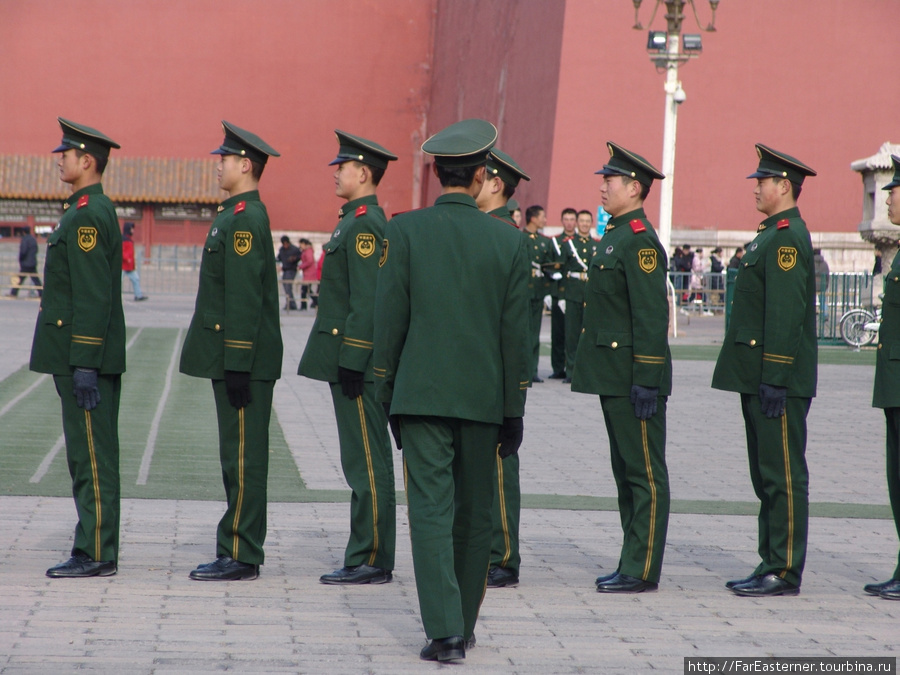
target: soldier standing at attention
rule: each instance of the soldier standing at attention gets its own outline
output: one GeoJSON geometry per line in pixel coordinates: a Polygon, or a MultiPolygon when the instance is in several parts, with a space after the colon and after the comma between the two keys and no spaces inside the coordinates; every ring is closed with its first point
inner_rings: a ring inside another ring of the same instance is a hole
{"type": "Polygon", "coordinates": [[[544,308],[544,299],[548,292],[547,280],[544,272],[545,266],[553,260],[551,240],[538,232],[546,225],[546,214],[544,208],[538,204],[527,207],[525,216],[526,224],[524,230],[526,234],[531,264],[531,278],[529,284],[531,301],[530,306],[530,330],[532,349],[532,382],[539,383],[544,382],[538,375],[541,324],[544,308]]]}
{"type": "Polygon", "coordinates": [[[323,267],[319,298],[319,310],[298,369],[298,374],[329,383],[338,427],[341,463],[344,475],[351,490],[351,529],[342,568],[319,577],[323,584],[346,585],[391,582],[394,564],[396,529],[396,502],[391,445],[387,429],[388,421],[381,405],[375,402],[372,364],[375,291],[386,217],[377,200],[376,189],[388,165],[396,156],[374,142],[336,130],[339,147],[338,155],[330,164],[338,167],[334,173],[337,196],[347,201],[339,212],[340,220],[331,238],[323,247],[323,267]]]}
{"type": "Polygon", "coordinates": [[[598,593],[632,593],[657,590],[666,540],[669,509],[669,489],[665,454],[666,432],[666,401],[671,392],[671,359],[667,338],[669,318],[666,286],[667,266],[665,253],[642,207],[654,179],[666,177],[642,157],[608,141],[610,159],[597,174],[603,175],[600,192],[602,206],[612,217],[589,268],[582,333],[578,346],[571,390],[599,395],[609,439],[612,468],[617,488],[623,534],[623,543],[616,571],[596,579],[598,593]]]}
{"type": "Polygon", "coordinates": [[[216,559],[191,571],[191,580],[247,580],[257,578],[264,556],[263,546],[266,535],[267,485],[269,445],[269,426],[274,385],[281,374],[282,344],[279,320],[278,282],[273,244],[266,207],[260,199],[258,184],[269,156],[281,155],[257,136],[223,120],[224,138],[222,145],[211,153],[221,155],[217,167],[219,185],[230,196],[220,205],[205,242],[194,314],[182,349],[180,371],[191,376],[211,379],[216,406],[219,432],[219,450],[228,509],[218,525],[216,559]]]}
{"type": "Polygon", "coordinates": [[[516,453],[522,440],[524,407],[530,372],[528,333],[528,249],[521,233],[478,210],[475,200],[485,180],[485,164],[497,135],[496,127],[483,120],[463,120],[430,137],[421,149],[434,157],[434,170],[443,190],[432,207],[397,215],[388,223],[376,293],[375,330],[376,398],[389,406],[391,428],[404,455],[412,551],[420,609],[428,643],[419,654],[423,660],[447,661],[465,658],[465,649],[474,644],[474,629],[485,588],[490,557],[494,459],[516,453]]]}
{"type": "Polygon", "coordinates": [[[812,397],[816,394],[817,342],[815,319],[815,275],[810,235],[796,205],[804,178],[817,173],[794,158],[757,143],[758,169],[747,178],[756,178],[755,196],[757,209],[768,217],[758,226],[757,234],[742,258],[736,281],[731,319],[713,374],[712,388],[739,392],[746,432],[751,482],[760,503],[758,537],[759,566],[746,578],[727,582],[725,586],[740,596],[798,595],[806,553],[808,517],[808,473],[805,457],[807,435],[806,420],[812,397]]]}
{"type": "MultiPolygon", "coordinates": [[[[519,478],[519,459],[517,453],[504,458],[496,457],[495,490],[492,509],[493,527],[490,566],[487,579],[487,587],[513,587],[518,585],[520,564],[519,533],[521,494],[519,478]]],[[[476,200],[479,209],[515,227],[507,204],[521,179],[531,180],[511,157],[494,147],[486,164],[486,179],[476,200]]]]}
{"type": "Polygon", "coordinates": [[[566,352],[566,371],[569,375],[564,379],[564,383],[571,383],[571,375],[574,371],[574,363],[583,322],[585,297],[584,290],[587,280],[590,263],[598,250],[599,242],[592,237],[593,221],[592,212],[583,210],[577,213],[577,231],[575,235],[565,240],[562,245],[563,272],[565,279],[564,285],[566,352]]]}
{"type": "MultiPolygon", "coordinates": [[[[886,420],[886,455],[887,481],[891,506],[896,528],[900,535],[900,361],[895,350],[900,342],[900,256],[895,255],[890,272],[884,276],[884,297],[876,358],[873,407],[883,408],[886,420]]],[[[900,156],[891,156],[894,172],[893,179],[883,189],[889,191],[886,203],[888,207],[888,218],[894,225],[900,225],[900,156]]],[[[900,562],[888,581],[864,585],[864,592],[891,600],[900,600],[900,562]]]]}
{"type": "Polygon", "coordinates": [[[122,239],[115,208],[103,191],[101,180],[111,149],[121,147],[98,130],[58,118],[63,134],[61,144],[52,152],[61,153],[57,164],[61,181],[70,185],[73,193],[64,203],[64,215],[49,237],[44,272],[44,291],[35,329],[29,369],[52,375],[61,404],[67,458],[78,518],[70,559],[47,570],[49,578],[110,576],[117,573],[120,509],[118,418],[122,374],[125,370],[125,326],[121,298],[122,239]]]}
{"type": "Polygon", "coordinates": [[[560,379],[571,382],[571,370],[567,371],[567,323],[565,313],[566,306],[565,299],[566,291],[565,264],[566,254],[565,249],[567,240],[575,236],[577,213],[575,209],[569,207],[562,210],[561,219],[563,231],[550,239],[551,250],[550,259],[544,267],[546,273],[550,275],[549,287],[551,292],[551,363],[552,373],[548,379],[560,379]]]}

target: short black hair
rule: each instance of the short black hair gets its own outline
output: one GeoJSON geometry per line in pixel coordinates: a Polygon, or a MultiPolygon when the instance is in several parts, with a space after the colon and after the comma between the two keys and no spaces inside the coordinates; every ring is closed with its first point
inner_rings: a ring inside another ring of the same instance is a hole
{"type": "Polygon", "coordinates": [[[562,210],[561,214],[561,218],[562,218],[569,214],[576,215],[577,218],[577,210],[571,207],[567,207],[562,210]]]}
{"type": "Polygon", "coordinates": [[[577,216],[586,215],[588,215],[591,219],[593,222],[593,213],[590,211],[585,209],[577,212],[577,216]]]}
{"type": "Polygon", "coordinates": [[[385,169],[380,167],[376,167],[371,165],[366,165],[370,172],[372,180],[373,185],[377,187],[381,181],[385,173],[385,169]]]}
{"type": "Polygon", "coordinates": [[[459,167],[449,167],[435,164],[436,172],[442,187],[460,187],[467,188],[472,185],[476,171],[481,166],[459,167]]]}
{"type": "Polygon", "coordinates": [[[290,243],[290,240],[288,236],[284,235],[281,238],[281,242],[284,243],[290,243]]]}
{"type": "Polygon", "coordinates": [[[525,213],[525,217],[526,223],[529,222],[540,213],[545,211],[544,207],[540,205],[532,205],[527,208],[525,213]]]}
{"type": "Polygon", "coordinates": [[[251,175],[255,180],[259,181],[264,170],[265,164],[251,160],[251,175]]]}
{"type": "Polygon", "coordinates": [[[109,156],[98,156],[80,149],[75,149],[76,156],[80,158],[86,154],[88,154],[94,159],[96,171],[97,171],[98,175],[102,175],[108,163],[109,156]]]}
{"type": "Polygon", "coordinates": [[[640,197],[641,201],[645,201],[649,194],[650,190],[650,185],[646,185],[640,182],[641,188],[640,197]]]}
{"type": "Polygon", "coordinates": [[[508,200],[512,198],[515,193],[516,188],[512,186],[505,182],[503,182],[503,197],[508,200]]]}

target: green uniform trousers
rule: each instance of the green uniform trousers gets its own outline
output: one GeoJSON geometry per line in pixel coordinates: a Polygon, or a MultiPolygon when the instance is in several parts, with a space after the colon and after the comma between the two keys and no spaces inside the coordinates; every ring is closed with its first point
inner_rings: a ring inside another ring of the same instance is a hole
{"type": "MultiPolygon", "coordinates": [[[[886,423],[886,471],[889,496],[896,529],[900,537],[900,407],[884,408],[886,423]]],[[[900,556],[898,556],[898,565],[893,574],[892,579],[900,579],[900,556]]]]}
{"type": "Polygon", "coordinates": [[[503,459],[495,455],[495,486],[492,509],[493,533],[491,547],[490,566],[509,569],[518,576],[520,567],[519,530],[521,499],[519,476],[519,455],[515,454],[503,459]]]}
{"type": "Polygon", "coordinates": [[[575,358],[583,326],[584,308],[583,302],[579,301],[567,301],[566,305],[565,320],[566,363],[567,373],[571,376],[574,371],[575,358]]]}
{"type": "Polygon", "coordinates": [[[374,384],[366,382],[361,396],[351,400],[343,394],[339,382],[330,385],[338,429],[342,470],[351,491],[351,529],[343,563],[347,567],[355,567],[364,564],[392,571],[394,567],[396,532],[396,500],[391,445],[387,429],[388,422],[381,404],[374,400],[374,384]]]}
{"type": "Polygon", "coordinates": [[[217,556],[227,556],[247,564],[264,564],[263,546],[267,527],[267,488],[269,444],[269,429],[274,381],[250,381],[251,402],[243,409],[235,409],[229,402],[224,380],[212,380],[218,420],[220,459],[228,509],[217,526],[217,556]]]}
{"type": "Polygon", "coordinates": [[[623,544],[617,569],[620,573],[654,583],[659,581],[666,540],[670,501],[667,467],[665,459],[666,424],[666,397],[658,397],[658,412],[648,420],[643,421],[635,417],[634,408],[628,397],[600,396],[601,404],[609,438],[612,469],[617,488],[620,517],[623,533],[623,544]]]}
{"type": "Polygon", "coordinates": [[[759,536],[758,549],[761,561],[753,574],[760,575],[773,573],[793,584],[800,585],[806,554],[808,526],[808,472],[805,457],[807,435],[806,421],[811,399],[788,396],[784,416],[768,419],[762,411],[758,395],[740,394],[747,439],[750,477],[755,492],[760,501],[758,521],[759,536]]]}
{"type": "MultiPolygon", "coordinates": [[[[567,339],[567,328],[566,313],[563,312],[559,305],[560,298],[553,297],[551,307],[551,365],[553,373],[566,373],[567,357],[566,359],[567,339]]],[[[568,312],[568,304],[565,311],[568,312]]]]}
{"type": "Polygon", "coordinates": [[[537,377],[540,351],[540,337],[542,317],[544,308],[543,299],[532,298],[530,302],[531,316],[530,326],[532,334],[533,360],[532,378],[537,377]]]}
{"type": "Polygon", "coordinates": [[[71,555],[84,554],[96,561],[118,561],[120,513],[120,493],[118,419],[121,388],[121,375],[98,375],[99,405],[90,412],[78,407],[73,390],[73,376],[54,375],[55,386],[60,397],[68,467],[72,482],[72,489],[78,517],[71,555]]]}
{"type": "Polygon", "coordinates": [[[491,507],[494,488],[492,481],[500,425],[445,417],[400,415],[400,425],[404,456],[410,532],[416,583],[423,624],[428,639],[438,639],[458,635],[468,639],[472,636],[485,590],[491,550],[491,507]]]}

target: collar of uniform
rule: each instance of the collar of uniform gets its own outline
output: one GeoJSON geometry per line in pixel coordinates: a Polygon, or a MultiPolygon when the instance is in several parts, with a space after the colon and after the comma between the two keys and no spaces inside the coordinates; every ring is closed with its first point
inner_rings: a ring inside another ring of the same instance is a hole
{"type": "Polygon", "coordinates": [[[508,207],[504,205],[487,213],[511,225],[515,226],[515,221],[512,220],[508,207]]]}
{"type": "Polygon", "coordinates": [[[346,202],[339,211],[339,216],[343,217],[349,214],[354,213],[358,206],[365,205],[378,205],[377,196],[375,195],[368,195],[346,202]]]}
{"type": "Polygon", "coordinates": [[[64,203],[70,206],[76,203],[80,197],[84,195],[97,194],[103,194],[102,183],[96,183],[85,187],[75,192],[66,199],[64,203]]]}
{"type": "Polygon", "coordinates": [[[232,196],[227,199],[220,204],[217,210],[220,213],[232,207],[242,201],[260,201],[259,190],[253,190],[232,196]]]}
{"type": "Polygon", "coordinates": [[[607,231],[616,227],[627,224],[632,220],[639,219],[646,219],[645,213],[642,207],[630,212],[611,218],[608,222],[606,228],[607,231]]]}
{"type": "Polygon", "coordinates": [[[773,215],[761,222],[758,231],[766,229],[777,224],[778,221],[785,219],[800,218],[800,213],[798,207],[793,207],[773,215]]]}
{"type": "Polygon", "coordinates": [[[477,209],[477,206],[474,198],[468,194],[456,192],[451,192],[451,193],[440,195],[435,201],[435,205],[452,203],[470,206],[477,209]]]}

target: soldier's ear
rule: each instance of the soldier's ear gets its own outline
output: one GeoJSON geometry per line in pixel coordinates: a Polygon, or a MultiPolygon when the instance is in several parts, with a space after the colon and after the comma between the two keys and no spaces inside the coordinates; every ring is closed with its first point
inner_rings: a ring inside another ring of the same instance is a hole
{"type": "Polygon", "coordinates": [[[252,163],[250,159],[246,157],[241,157],[241,173],[252,173],[252,163]]]}
{"type": "Polygon", "coordinates": [[[368,167],[364,164],[360,163],[359,165],[361,170],[360,173],[360,184],[365,184],[371,180],[371,172],[368,167]]]}

